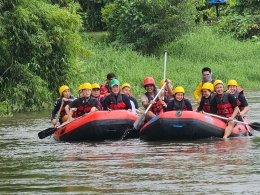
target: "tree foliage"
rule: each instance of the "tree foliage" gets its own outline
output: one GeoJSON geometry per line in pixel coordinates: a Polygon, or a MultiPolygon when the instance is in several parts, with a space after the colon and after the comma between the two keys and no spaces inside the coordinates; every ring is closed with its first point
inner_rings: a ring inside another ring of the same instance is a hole
{"type": "Polygon", "coordinates": [[[57,6],[52,5],[43,1],[33,0],[9,0],[11,1],[0,0],[0,68],[0,81],[2,94],[0,98],[0,101],[8,101],[13,110],[20,110],[24,109],[35,110],[42,108],[43,103],[50,101],[51,94],[50,91],[56,91],[57,87],[62,84],[71,82],[76,76],[78,70],[77,61],[80,54],[86,55],[88,51],[81,46],[81,40],[78,32],[81,27],[81,20],[80,16],[76,14],[77,4],[71,4],[70,8],[61,9],[57,6]]]}
{"type": "Polygon", "coordinates": [[[249,38],[255,35],[260,35],[260,1],[258,0],[231,0],[228,7],[227,5],[227,8],[226,13],[224,17],[222,17],[219,23],[220,26],[223,31],[232,32],[236,37],[241,38],[249,38]]]}
{"type": "Polygon", "coordinates": [[[110,4],[107,4],[102,11],[102,15],[104,20],[107,25],[107,28],[110,34],[110,39],[119,43],[131,45],[130,46],[134,49],[147,54],[154,53],[161,46],[165,43],[172,40],[188,31],[194,23],[194,18],[195,8],[193,0],[118,0],[110,4]]]}

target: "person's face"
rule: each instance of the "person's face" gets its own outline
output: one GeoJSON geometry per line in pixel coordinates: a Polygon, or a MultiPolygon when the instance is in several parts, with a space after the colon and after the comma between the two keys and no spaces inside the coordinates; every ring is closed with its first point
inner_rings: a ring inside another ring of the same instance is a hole
{"type": "Polygon", "coordinates": [[[79,98],[85,97],[83,95],[83,91],[81,90],[77,93],[79,93],[79,98]]]}
{"type": "Polygon", "coordinates": [[[233,85],[229,85],[228,87],[228,91],[229,89],[231,93],[234,94],[236,91],[237,87],[233,85]]]}
{"type": "Polygon", "coordinates": [[[221,84],[219,84],[215,86],[215,91],[218,95],[222,95],[224,92],[224,86],[221,84]]]}
{"type": "Polygon", "coordinates": [[[182,93],[177,93],[176,92],[175,97],[177,101],[182,101],[184,97],[184,94],[182,93]]]}
{"type": "Polygon", "coordinates": [[[100,93],[100,89],[96,88],[92,89],[91,95],[94,97],[99,97],[100,93]]]}
{"type": "Polygon", "coordinates": [[[111,87],[112,91],[114,94],[118,94],[119,92],[119,86],[117,85],[115,85],[111,87]]]}
{"type": "Polygon", "coordinates": [[[145,88],[148,93],[152,93],[154,90],[154,85],[150,84],[146,85],[145,84],[145,88]]]}
{"type": "Polygon", "coordinates": [[[126,94],[126,95],[130,96],[131,92],[131,89],[129,87],[125,87],[122,89],[122,93],[126,94]]]}
{"type": "Polygon", "coordinates": [[[210,95],[212,93],[208,90],[207,89],[203,89],[202,92],[202,96],[206,98],[208,98],[210,95]]]}
{"type": "Polygon", "coordinates": [[[211,77],[210,76],[210,72],[208,71],[204,71],[202,74],[203,78],[207,80],[207,78],[211,77]]]}
{"type": "Polygon", "coordinates": [[[69,98],[70,96],[70,90],[68,89],[64,91],[63,90],[62,96],[66,98],[69,98]]]}
{"type": "Polygon", "coordinates": [[[91,90],[89,89],[85,89],[81,90],[83,91],[83,97],[87,98],[90,97],[91,93],[91,90]]]}
{"type": "Polygon", "coordinates": [[[109,84],[111,80],[112,80],[117,78],[109,78],[111,79],[107,79],[107,84],[109,84]]]}

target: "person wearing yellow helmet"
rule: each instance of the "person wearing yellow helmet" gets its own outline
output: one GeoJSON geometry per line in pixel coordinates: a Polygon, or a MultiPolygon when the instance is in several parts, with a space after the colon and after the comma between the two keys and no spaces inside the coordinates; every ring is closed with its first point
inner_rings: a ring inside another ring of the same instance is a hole
{"type": "Polygon", "coordinates": [[[82,85],[81,84],[78,88],[78,97],[81,98],[83,97],[82,85]]]}
{"type": "Polygon", "coordinates": [[[59,87],[59,90],[60,98],[57,99],[54,105],[54,108],[51,113],[51,121],[54,126],[56,126],[58,123],[59,122],[60,124],[66,121],[67,119],[66,111],[65,110],[65,106],[74,100],[75,99],[71,96],[69,87],[67,85],[63,85],[59,87]]]}
{"type": "Polygon", "coordinates": [[[161,92],[155,102],[153,100],[154,98],[157,94],[159,90],[157,88],[155,84],[155,80],[151,77],[146,77],[143,82],[143,87],[144,87],[146,91],[144,95],[143,93],[141,97],[141,102],[143,106],[145,109],[151,104],[152,104],[151,108],[149,110],[146,114],[146,120],[148,121],[152,118],[164,112],[167,106],[163,99],[163,96],[161,92]]]}
{"type": "Polygon", "coordinates": [[[105,98],[104,99],[104,95],[101,95],[100,92],[100,85],[98,83],[94,83],[93,82],[92,87],[91,97],[95,98],[99,103],[100,104],[100,108],[101,110],[103,109],[103,105],[102,104],[105,98]]]}
{"type": "Polygon", "coordinates": [[[240,87],[239,86],[236,80],[229,80],[228,83],[228,88],[227,92],[228,92],[234,96],[237,102],[237,104],[239,108],[240,111],[239,114],[241,116],[237,118],[242,121],[244,120],[241,117],[244,117],[245,115],[249,110],[248,102],[247,101],[243,93],[243,89],[240,87]]]}
{"type": "Polygon", "coordinates": [[[123,85],[122,83],[121,90],[122,94],[124,94],[128,96],[129,97],[132,108],[131,112],[134,114],[138,114],[136,112],[136,110],[139,108],[137,100],[136,101],[135,97],[132,96],[131,91],[131,85],[128,83],[124,83],[123,85]]]}
{"type": "Polygon", "coordinates": [[[193,94],[194,95],[194,99],[196,100],[198,104],[200,103],[201,91],[201,89],[204,83],[209,82],[213,84],[215,80],[213,79],[212,78],[212,72],[210,68],[208,67],[204,67],[201,72],[202,72],[202,81],[197,85],[196,89],[193,94]]]}
{"type": "Polygon", "coordinates": [[[85,83],[83,84],[82,84],[81,88],[83,95],[83,97],[79,98],[76,99],[67,106],[66,107],[66,112],[68,115],[69,121],[71,121],[73,120],[72,116],[75,117],[79,117],[87,113],[96,111],[100,109],[99,106],[99,102],[95,99],[91,97],[91,93],[92,87],[90,83],[85,83]],[[73,113],[74,111],[75,113],[75,114],[73,113]]]}
{"type": "Polygon", "coordinates": [[[210,104],[210,112],[214,114],[215,114],[228,118],[227,123],[227,127],[225,128],[225,132],[223,138],[228,138],[230,135],[235,125],[235,123],[233,120],[237,115],[239,111],[236,100],[234,96],[228,93],[224,92],[224,83],[220,80],[216,80],[214,83],[214,87],[216,94],[212,100],[210,104]]]}
{"type": "Polygon", "coordinates": [[[202,96],[201,99],[200,104],[197,110],[198,112],[202,112],[203,111],[209,113],[210,111],[210,103],[213,98],[215,94],[214,91],[214,87],[212,83],[207,82],[203,84],[201,91],[202,96]]]}
{"type": "Polygon", "coordinates": [[[174,90],[174,99],[172,100],[168,103],[166,111],[193,111],[192,105],[191,104],[189,100],[184,98],[185,91],[183,87],[179,86],[177,86],[174,90]]]}
{"type": "Polygon", "coordinates": [[[116,79],[114,79],[110,81],[111,93],[104,99],[103,106],[103,110],[126,110],[131,111],[132,108],[129,97],[126,95],[121,93],[120,90],[120,82],[116,79]]]}

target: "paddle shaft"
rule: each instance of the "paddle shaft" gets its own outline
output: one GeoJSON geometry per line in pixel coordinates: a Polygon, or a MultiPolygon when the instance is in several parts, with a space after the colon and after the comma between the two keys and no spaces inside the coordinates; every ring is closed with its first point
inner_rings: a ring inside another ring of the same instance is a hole
{"type": "MultiPolygon", "coordinates": [[[[152,102],[156,101],[157,98],[162,91],[165,87],[166,86],[166,82],[165,81],[162,87],[158,92],[152,101],[154,101],[152,102]]],[[[151,102],[145,111],[144,114],[146,114],[148,112],[152,105],[152,104],[151,102]]]]}
{"type": "Polygon", "coordinates": [[[58,120],[60,116],[60,113],[64,104],[64,101],[62,101],[61,105],[56,116],[56,120],[58,120]]]}
{"type": "Polygon", "coordinates": [[[165,82],[166,79],[166,70],[167,56],[167,52],[165,49],[164,58],[164,73],[163,78],[165,82]]]}
{"type": "MultiPolygon", "coordinates": [[[[228,118],[221,116],[209,113],[205,112],[203,112],[204,114],[212,116],[220,119],[227,120],[228,120],[228,118]]],[[[249,125],[250,127],[250,124],[245,122],[240,121],[233,119],[234,122],[239,123],[246,125],[249,125]]]]}

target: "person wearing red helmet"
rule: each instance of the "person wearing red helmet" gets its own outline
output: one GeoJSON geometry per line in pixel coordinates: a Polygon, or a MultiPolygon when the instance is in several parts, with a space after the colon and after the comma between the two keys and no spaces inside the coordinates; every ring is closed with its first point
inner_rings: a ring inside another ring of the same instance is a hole
{"type": "Polygon", "coordinates": [[[151,108],[149,110],[146,115],[146,120],[148,121],[155,116],[160,114],[163,113],[167,106],[165,102],[162,99],[162,95],[160,94],[155,102],[153,100],[156,95],[157,95],[158,91],[156,87],[154,79],[151,77],[147,77],[144,79],[143,86],[147,92],[141,96],[141,102],[143,106],[145,109],[151,104],[152,104],[151,108]]]}

